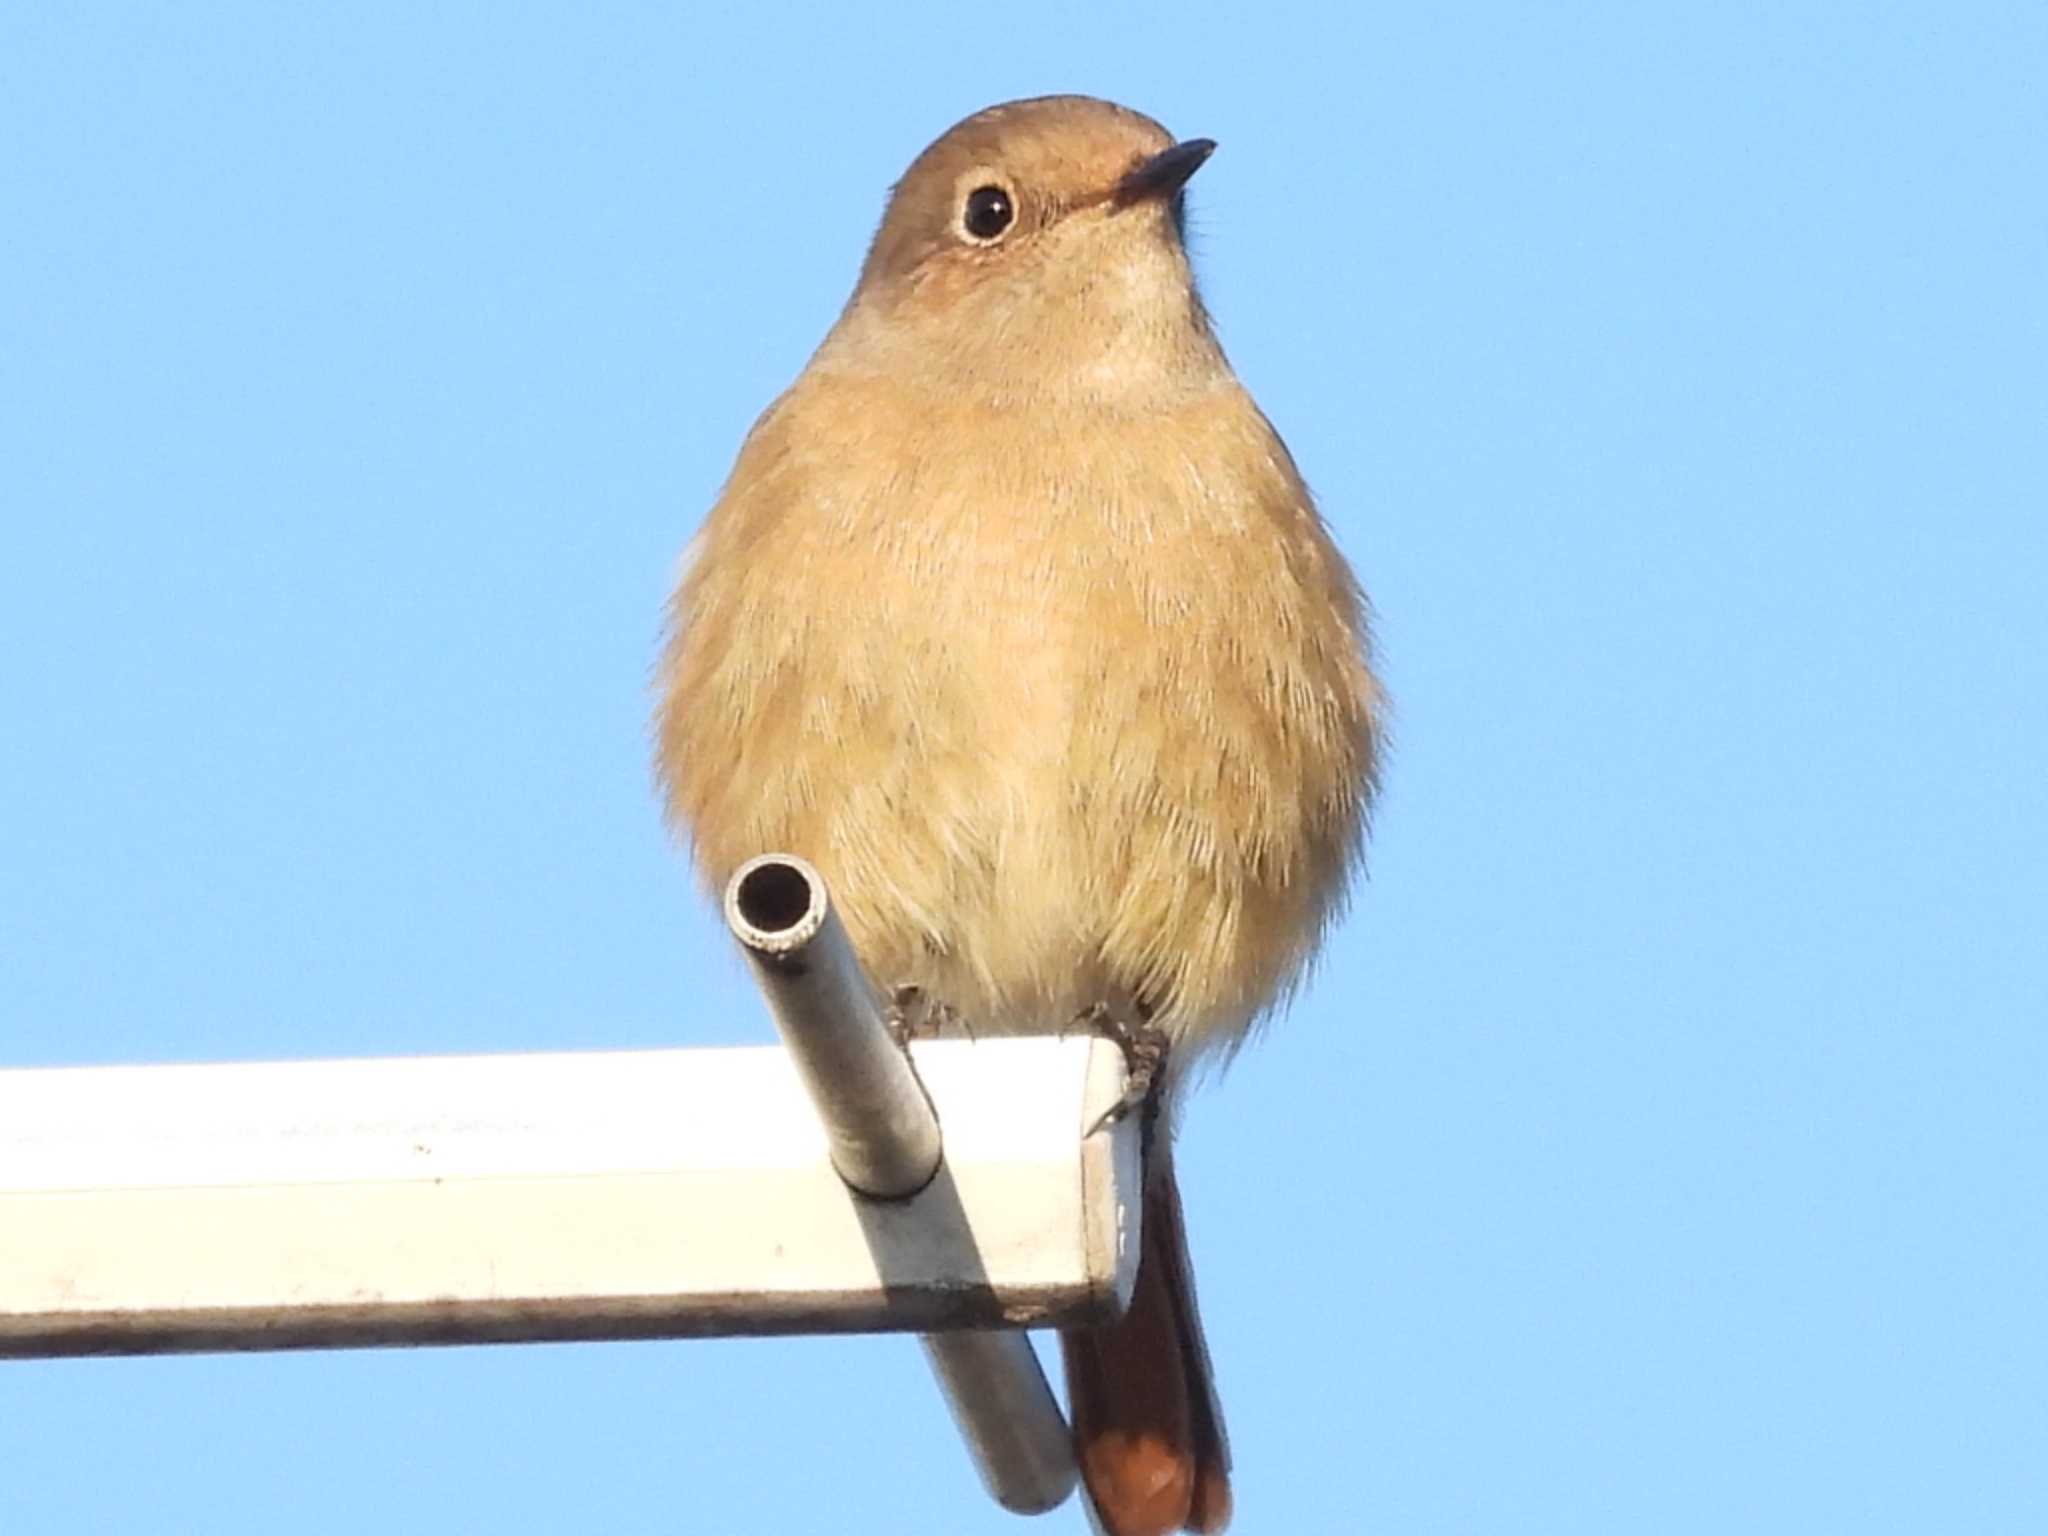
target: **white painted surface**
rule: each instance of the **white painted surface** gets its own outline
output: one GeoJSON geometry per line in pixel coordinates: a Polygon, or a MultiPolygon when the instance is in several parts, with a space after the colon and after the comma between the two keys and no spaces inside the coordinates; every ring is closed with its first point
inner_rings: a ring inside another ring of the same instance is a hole
{"type": "Polygon", "coordinates": [[[757,1049],[0,1071],[0,1355],[518,1339],[945,1328],[974,1323],[1048,1324],[1106,1318],[1133,1275],[1139,1150],[1132,1121],[1081,1137],[1123,1087],[1122,1056],[1112,1044],[1079,1038],[921,1043],[914,1058],[940,1114],[947,1160],[934,1184],[910,1201],[885,1204],[853,1198],[828,1162],[817,1115],[781,1050],[757,1049]]]}

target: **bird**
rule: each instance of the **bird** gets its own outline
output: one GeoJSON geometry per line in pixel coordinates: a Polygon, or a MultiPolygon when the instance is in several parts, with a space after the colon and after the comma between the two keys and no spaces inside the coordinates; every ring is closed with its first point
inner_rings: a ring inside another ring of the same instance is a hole
{"type": "Polygon", "coordinates": [[[1229,1445],[1195,1301],[1171,1141],[1192,1081],[1229,1057],[1299,985],[1356,882],[1386,733],[1366,599],[1283,441],[1232,371],[1198,291],[1187,251],[1184,185],[1216,147],[1107,100],[1066,94],[1009,102],[967,116],[922,150],[891,190],[850,299],[798,378],[758,419],[682,564],[655,676],[655,767],[666,812],[713,891],[755,854],[793,852],[819,869],[876,987],[932,999],[981,1034],[1055,1033],[1102,1018],[1161,1057],[1148,1105],[1138,1277],[1121,1320],[1061,1336],[1076,1460],[1101,1527],[1113,1536],[1221,1532],[1232,1517],[1229,1445]]]}

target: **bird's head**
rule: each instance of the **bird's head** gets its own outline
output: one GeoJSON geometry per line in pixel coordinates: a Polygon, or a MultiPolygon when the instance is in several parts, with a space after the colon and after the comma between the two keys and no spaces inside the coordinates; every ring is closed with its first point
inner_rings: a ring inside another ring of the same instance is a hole
{"type": "Polygon", "coordinates": [[[1150,117],[1093,97],[1051,96],[991,107],[954,126],[919,155],[896,185],[835,339],[854,345],[871,366],[914,370],[950,385],[973,381],[1030,390],[1075,385],[1115,394],[1121,385],[1142,385],[1148,372],[1179,367],[1213,350],[1184,245],[1183,185],[1215,149],[1210,139],[1177,140],[1150,117]]]}

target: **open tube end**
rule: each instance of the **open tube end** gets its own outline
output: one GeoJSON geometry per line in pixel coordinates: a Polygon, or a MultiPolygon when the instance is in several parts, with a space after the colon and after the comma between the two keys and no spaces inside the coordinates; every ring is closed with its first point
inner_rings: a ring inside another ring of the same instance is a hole
{"type": "Polygon", "coordinates": [[[790,854],[766,854],[750,860],[735,872],[726,888],[724,906],[727,923],[739,941],[751,949],[770,954],[786,953],[807,943],[822,928],[828,905],[824,883],[812,865],[790,854]]]}

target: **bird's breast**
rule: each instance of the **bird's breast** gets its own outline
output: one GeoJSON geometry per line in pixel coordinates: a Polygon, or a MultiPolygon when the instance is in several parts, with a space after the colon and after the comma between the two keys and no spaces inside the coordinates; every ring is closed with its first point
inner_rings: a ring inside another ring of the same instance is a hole
{"type": "Polygon", "coordinates": [[[1370,763],[1359,719],[1370,710],[1350,586],[1264,420],[1239,395],[1182,418],[1074,418],[964,406],[901,412],[885,401],[808,424],[764,422],[701,539],[666,666],[662,757],[672,801],[712,879],[771,847],[801,853],[821,867],[879,984],[925,984],[987,1028],[1055,1029],[1092,1000],[1140,996],[1184,1035],[1241,1027],[1299,966],[1344,878],[1370,763]]]}

